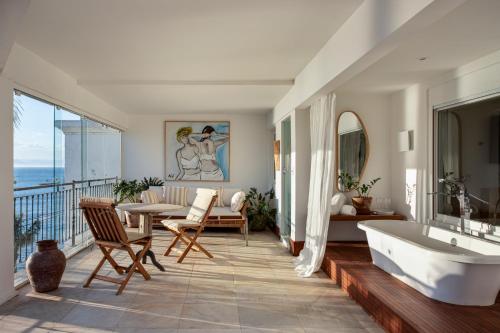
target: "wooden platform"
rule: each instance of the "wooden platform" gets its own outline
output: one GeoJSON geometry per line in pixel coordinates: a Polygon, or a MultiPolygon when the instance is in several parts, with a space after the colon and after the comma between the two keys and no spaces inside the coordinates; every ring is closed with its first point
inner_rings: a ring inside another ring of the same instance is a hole
{"type": "Polygon", "coordinates": [[[322,266],[323,270],[334,280],[380,324],[388,332],[427,332],[431,333],[474,332],[500,332],[500,299],[497,299],[497,304],[489,307],[460,306],[444,303],[430,299],[373,265],[367,244],[357,243],[329,243],[322,266]]]}

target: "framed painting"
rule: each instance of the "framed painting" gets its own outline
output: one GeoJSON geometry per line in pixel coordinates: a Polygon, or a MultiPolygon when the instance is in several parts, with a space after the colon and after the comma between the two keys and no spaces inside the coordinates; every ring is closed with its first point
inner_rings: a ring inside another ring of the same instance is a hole
{"type": "Polygon", "coordinates": [[[209,181],[226,182],[230,180],[230,121],[165,121],[164,151],[165,157],[165,179],[168,181],[209,181]]]}

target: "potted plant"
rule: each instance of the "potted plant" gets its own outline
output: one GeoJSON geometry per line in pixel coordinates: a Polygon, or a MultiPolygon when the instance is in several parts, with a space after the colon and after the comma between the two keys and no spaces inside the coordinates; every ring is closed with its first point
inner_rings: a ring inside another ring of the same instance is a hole
{"type": "MultiPolygon", "coordinates": [[[[131,203],[136,203],[140,201],[139,194],[146,189],[145,185],[141,182],[140,184],[137,180],[126,181],[128,180],[121,180],[113,186],[113,191],[114,195],[118,198],[117,202],[120,203],[127,201],[131,203]]],[[[138,227],[139,223],[139,215],[133,215],[125,211],[125,217],[128,227],[134,228],[138,227]]]]}
{"type": "Polygon", "coordinates": [[[370,207],[372,202],[372,198],[369,194],[374,186],[381,178],[379,177],[371,180],[367,183],[363,184],[356,183],[354,190],[359,194],[351,199],[354,206],[359,214],[368,214],[371,212],[370,207]]]}
{"type": "Polygon", "coordinates": [[[151,187],[157,187],[162,186],[164,185],[164,181],[157,177],[151,177],[147,178],[145,176],[141,182],[141,186],[142,185],[144,189],[142,190],[147,190],[151,187]]]}
{"type": "Polygon", "coordinates": [[[257,188],[251,188],[247,195],[245,200],[248,204],[247,213],[249,225],[249,229],[253,231],[260,231],[265,230],[266,226],[274,228],[275,222],[276,209],[270,207],[270,197],[274,196],[274,192],[272,189],[264,194],[258,193],[257,188]]]}

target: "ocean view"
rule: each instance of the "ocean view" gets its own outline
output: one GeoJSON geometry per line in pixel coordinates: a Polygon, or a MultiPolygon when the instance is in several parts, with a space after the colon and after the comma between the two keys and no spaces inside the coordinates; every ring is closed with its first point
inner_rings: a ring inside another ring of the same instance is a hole
{"type": "Polygon", "coordinates": [[[59,183],[64,182],[64,168],[42,167],[14,167],[14,188],[18,188],[36,186],[44,184],[59,183]]]}
{"type": "Polygon", "coordinates": [[[26,259],[36,248],[36,241],[46,239],[54,239],[58,241],[59,248],[75,245],[85,241],[85,234],[88,228],[78,207],[78,202],[82,196],[112,196],[112,183],[99,180],[61,186],[51,186],[65,183],[65,168],[39,167],[15,167],[14,172],[14,194],[13,203],[14,207],[15,259],[16,271],[23,271],[26,259]],[[36,186],[43,186],[36,189],[29,189],[36,186]]]}

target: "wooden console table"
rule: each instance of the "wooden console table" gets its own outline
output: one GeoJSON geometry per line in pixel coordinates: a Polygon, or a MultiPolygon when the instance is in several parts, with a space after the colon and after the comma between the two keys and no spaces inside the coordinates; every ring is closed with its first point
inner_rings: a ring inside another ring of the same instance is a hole
{"type": "Polygon", "coordinates": [[[406,216],[398,214],[388,215],[368,214],[370,215],[332,215],[330,216],[330,220],[331,222],[338,221],[348,221],[357,222],[367,220],[406,220],[406,216]]]}

